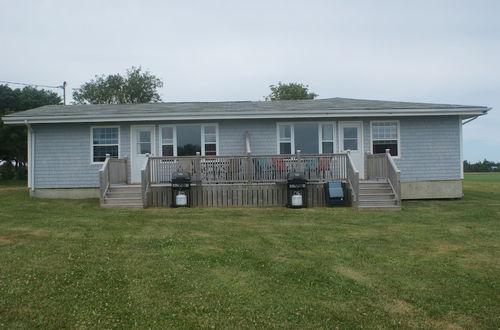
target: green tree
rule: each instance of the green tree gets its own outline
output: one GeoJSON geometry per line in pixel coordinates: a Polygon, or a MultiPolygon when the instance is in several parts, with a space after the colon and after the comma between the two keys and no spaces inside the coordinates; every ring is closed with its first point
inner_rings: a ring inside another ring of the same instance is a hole
{"type": "MultiPolygon", "coordinates": [[[[20,111],[39,107],[44,105],[61,104],[62,100],[55,92],[45,90],[41,90],[31,87],[25,87],[22,89],[12,89],[6,85],[0,85],[0,117],[12,113],[20,111]]],[[[27,131],[25,126],[15,125],[6,125],[0,120],[0,160],[14,161],[17,168],[24,166],[27,160],[27,131]]]]}
{"type": "Polygon", "coordinates": [[[315,98],[319,95],[309,91],[307,85],[292,82],[292,83],[283,84],[282,82],[279,82],[278,85],[270,85],[271,93],[266,97],[266,101],[291,100],[310,100],[315,98]]]}
{"type": "Polygon", "coordinates": [[[96,75],[94,79],[84,84],[73,92],[73,98],[76,104],[118,104],[149,103],[162,101],[157,90],[163,86],[163,82],[158,78],[147,71],[143,72],[141,67],[133,67],[127,71],[127,75],[123,76],[119,73],[106,76],[105,75],[99,76],[96,75]]]}

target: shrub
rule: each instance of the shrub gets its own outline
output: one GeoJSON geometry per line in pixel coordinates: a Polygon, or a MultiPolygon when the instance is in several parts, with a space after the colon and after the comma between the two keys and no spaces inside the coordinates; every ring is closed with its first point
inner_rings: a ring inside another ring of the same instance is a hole
{"type": "Polygon", "coordinates": [[[15,171],[14,167],[10,161],[9,161],[4,162],[0,167],[0,179],[5,180],[9,180],[14,178],[16,174],[15,171]]]}

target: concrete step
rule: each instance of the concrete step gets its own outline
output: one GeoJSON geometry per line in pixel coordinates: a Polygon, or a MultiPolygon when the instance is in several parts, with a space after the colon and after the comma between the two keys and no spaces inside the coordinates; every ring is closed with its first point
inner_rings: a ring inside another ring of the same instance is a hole
{"type": "Polygon", "coordinates": [[[141,199],[142,197],[142,196],[141,192],[124,192],[108,191],[106,195],[106,198],[137,198],[141,199]]]}
{"type": "Polygon", "coordinates": [[[395,196],[392,192],[386,193],[371,193],[369,194],[361,193],[361,191],[359,197],[360,201],[379,200],[395,200],[395,196]]]}

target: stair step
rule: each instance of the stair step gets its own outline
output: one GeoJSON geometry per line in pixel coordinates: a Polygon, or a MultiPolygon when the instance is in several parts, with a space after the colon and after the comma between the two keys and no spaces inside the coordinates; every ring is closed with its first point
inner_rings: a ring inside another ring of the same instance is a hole
{"type": "Polygon", "coordinates": [[[376,188],[390,188],[390,185],[387,183],[370,183],[360,182],[359,185],[360,189],[367,188],[373,189],[376,188]]]}
{"type": "Polygon", "coordinates": [[[118,204],[122,205],[129,204],[138,204],[142,205],[142,198],[110,198],[106,197],[104,200],[104,204],[109,205],[114,205],[118,204]]]}
{"type": "Polygon", "coordinates": [[[104,208],[144,208],[142,204],[101,204],[101,207],[104,208]]]}
{"type": "Polygon", "coordinates": [[[395,200],[395,196],[392,192],[390,193],[369,193],[371,194],[360,193],[359,196],[360,201],[379,200],[395,200]]]}
{"type": "Polygon", "coordinates": [[[401,210],[401,207],[397,205],[392,205],[390,206],[358,206],[358,209],[363,210],[381,210],[396,211],[401,210]]]}
{"type": "Polygon", "coordinates": [[[139,186],[133,186],[129,187],[125,186],[121,186],[119,187],[110,187],[108,190],[108,192],[127,193],[141,193],[141,187],[139,186]]]}
{"type": "Polygon", "coordinates": [[[359,194],[378,194],[391,193],[393,192],[391,188],[389,187],[385,188],[360,188],[359,194]]]}
{"type": "Polygon", "coordinates": [[[137,198],[141,199],[142,198],[142,194],[137,192],[122,192],[108,191],[106,195],[106,198],[137,198]]]}
{"type": "Polygon", "coordinates": [[[364,206],[379,207],[392,206],[396,206],[397,204],[396,200],[394,199],[390,200],[359,200],[358,205],[359,206],[364,206]]]}

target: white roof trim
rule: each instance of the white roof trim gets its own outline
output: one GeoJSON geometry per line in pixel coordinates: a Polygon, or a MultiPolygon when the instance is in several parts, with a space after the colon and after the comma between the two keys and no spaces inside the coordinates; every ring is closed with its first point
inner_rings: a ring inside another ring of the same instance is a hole
{"type": "Polygon", "coordinates": [[[213,120],[236,119],[280,119],[287,118],[291,119],[300,118],[330,118],[353,117],[386,117],[409,116],[439,116],[448,115],[477,116],[486,114],[492,108],[452,108],[450,109],[401,109],[379,110],[362,110],[308,111],[304,113],[296,112],[278,112],[266,111],[255,113],[243,114],[240,112],[199,112],[185,113],[145,114],[121,115],[76,115],[72,116],[68,115],[54,116],[10,116],[1,118],[7,124],[21,124],[27,121],[30,123],[61,123],[94,122],[156,121],[173,120],[181,121],[194,120],[213,120]]]}

